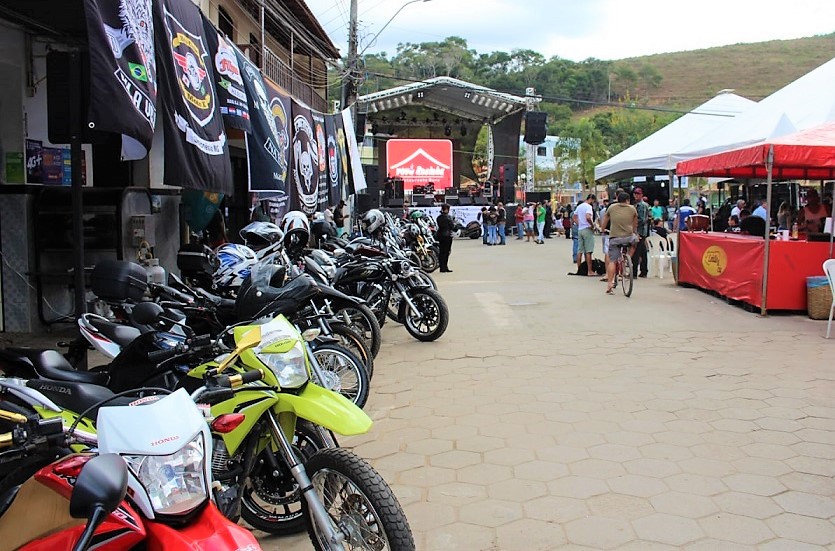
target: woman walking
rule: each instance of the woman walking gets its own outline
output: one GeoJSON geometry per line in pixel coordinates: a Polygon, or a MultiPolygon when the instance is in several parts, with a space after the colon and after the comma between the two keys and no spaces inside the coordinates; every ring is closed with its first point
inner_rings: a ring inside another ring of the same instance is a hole
{"type": "Polygon", "coordinates": [[[528,203],[524,210],[524,218],[523,216],[525,227],[526,241],[530,242],[533,236],[534,226],[534,220],[535,216],[533,203],[528,203]]]}

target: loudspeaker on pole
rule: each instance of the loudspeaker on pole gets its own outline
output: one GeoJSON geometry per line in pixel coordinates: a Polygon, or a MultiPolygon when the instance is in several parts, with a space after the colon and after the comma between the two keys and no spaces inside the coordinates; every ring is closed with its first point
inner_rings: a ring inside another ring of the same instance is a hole
{"type": "Polygon", "coordinates": [[[547,130],[547,116],[546,112],[532,111],[525,112],[525,127],[524,142],[532,145],[540,144],[545,141],[547,130]]]}

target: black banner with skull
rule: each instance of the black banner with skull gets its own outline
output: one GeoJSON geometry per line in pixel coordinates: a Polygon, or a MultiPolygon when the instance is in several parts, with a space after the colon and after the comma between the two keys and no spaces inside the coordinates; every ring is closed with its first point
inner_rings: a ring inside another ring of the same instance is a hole
{"type": "Polygon", "coordinates": [[[90,99],[87,125],[97,130],[123,134],[122,155],[123,160],[134,160],[144,158],[151,146],[157,113],[157,87],[158,79],[154,43],[154,25],[151,0],[85,0],[84,5],[90,52],[90,99]]]}
{"type": "Polygon", "coordinates": [[[239,53],[238,60],[241,68],[244,85],[249,101],[249,107],[251,118],[251,133],[246,135],[249,164],[249,190],[259,192],[268,192],[274,195],[283,195],[292,196],[291,187],[288,183],[289,173],[290,139],[290,123],[291,103],[288,95],[272,83],[262,77],[260,70],[239,53]]]}
{"type": "Polygon", "coordinates": [[[341,194],[342,184],[345,179],[345,172],[347,172],[347,159],[342,153],[344,146],[344,133],[341,123],[341,116],[337,115],[325,115],[325,123],[328,184],[328,199],[327,203],[332,206],[338,204],[341,198],[341,194]],[[343,142],[340,147],[340,132],[342,133],[341,137],[343,142]]]}
{"type": "Polygon", "coordinates": [[[292,107],[293,122],[292,153],[293,180],[295,195],[291,203],[294,208],[309,214],[316,212],[319,206],[319,148],[310,109],[293,100],[292,107]]]}
{"type": "Polygon", "coordinates": [[[203,15],[204,35],[215,74],[215,85],[220,112],[227,127],[239,129],[247,132],[251,132],[250,115],[248,101],[238,60],[238,51],[231,39],[220,34],[211,22],[203,15]]]}
{"type": "Polygon", "coordinates": [[[318,165],[318,206],[317,211],[324,211],[328,205],[329,195],[329,170],[325,115],[315,111],[311,111],[311,117],[316,141],[318,165]]]}
{"type": "Polygon", "coordinates": [[[201,13],[198,7],[189,0],[156,0],[154,4],[156,48],[159,65],[159,88],[165,141],[163,184],[232,194],[231,166],[226,138],[217,98],[212,60],[208,52],[201,13]]]}

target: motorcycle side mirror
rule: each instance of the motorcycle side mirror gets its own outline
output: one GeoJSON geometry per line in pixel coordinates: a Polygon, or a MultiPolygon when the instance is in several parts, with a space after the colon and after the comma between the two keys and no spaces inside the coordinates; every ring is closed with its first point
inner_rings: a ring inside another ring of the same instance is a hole
{"type": "Polygon", "coordinates": [[[153,302],[143,302],[135,305],[131,313],[131,318],[134,323],[141,325],[154,325],[164,313],[163,307],[153,302]]]}
{"type": "Polygon", "coordinates": [[[218,366],[216,372],[220,373],[224,370],[238,357],[245,351],[257,345],[261,342],[262,338],[261,328],[257,326],[246,328],[241,327],[235,329],[235,350],[224,359],[218,366]],[[241,333],[240,331],[246,331],[241,333]]]}
{"type": "Polygon", "coordinates": [[[97,528],[119,505],[126,495],[128,479],[127,466],[122,458],[115,454],[104,454],[90,459],[81,470],[78,476],[70,498],[70,515],[74,518],[87,518],[87,524],[73,549],[79,551],[87,549],[97,528]]]}

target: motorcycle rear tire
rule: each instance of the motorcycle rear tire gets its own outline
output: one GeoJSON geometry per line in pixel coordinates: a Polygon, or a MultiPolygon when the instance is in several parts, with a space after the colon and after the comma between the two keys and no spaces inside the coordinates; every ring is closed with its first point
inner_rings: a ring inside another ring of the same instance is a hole
{"type": "Polygon", "coordinates": [[[366,404],[369,395],[370,379],[368,372],[363,362],[347,348],[339,344],[333,343],[317,344],[313,347],[313,354],[323,370],[332,373],[337,377],[339,386],[334,390],[361,408],[366,404]],[[341,388],[345,383],[348,388],[341,388]]]}
{"type": "Polygon", "coordinates": [[[439,292],[426,288],[412,288],[410,292],[412,301],[421,311],[420,316],[416,316],[406,301],[401,301],[399,313],[399,317],[403,319],[403,324],[411,336],[419,341],[428,342],[436,340],[442,336],[448,326],[449,318],[449,309],[439,292]],[[432,316],[430,322],[435,322],[433,326],[429,326],[426,330],[422,330],[420,326],[427,316],[432,316]],[[435,311],[426,312],[430,308],[435,311]]]}
{"type": "Polygon", "coordinates": [[[330,322],[330,328],[335,338],[338,338],[341,344],[349,349],[359,358],[363,360],[369,375],[369,379],[373,377],[374,359],[364,338],[355,330],[352,327],[340,322],[330,322]]]}
{"type": "MultiPolygon", "coordinates": [[[[414,551],[416,547],[409,523],[400,505],[388,484],[370,464],[346,449],[334,448],[319,451],[305,463],[307,473],[334,524],[338,526],[352,526],[356,530],[344,531],[349,548],[362,549],[387,549],[393,551],[414,551]],[[373,533],[376,527],[381,528],[381,533],[373,533]],[[337,495],[333,495],[330,489],[338,489],[337,495]],[[362,541],[355,541],[359,536],[365,536],[362,541]]],[[[321,540],[318,528],[313,522],[307,503],[302,503],[310,539],[315,550],[331,550],[331,546],[321,540]]]]}
{"type": "Polygon", "coordinates": [[[364,304],[345,304],[334,301],[333,306],[334,313],[339,319],[344,319],[341,314],[346,312],[350,321],[349,325],[358,333],[362,336],[365,341],[372,356],[375,358],[379,352],[382,341],[381,326],[375,314],[369,307],[364,304]]]}

